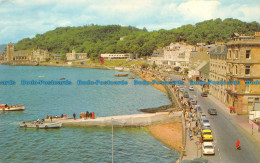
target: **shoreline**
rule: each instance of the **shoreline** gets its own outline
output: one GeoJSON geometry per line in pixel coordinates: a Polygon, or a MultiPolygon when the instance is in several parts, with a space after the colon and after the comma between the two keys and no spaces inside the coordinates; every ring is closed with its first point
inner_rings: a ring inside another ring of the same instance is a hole
{"type": "MultiPolygon", "coordinates": [[[[145,127],[148,134],[149,134],[157,140],[172,150],[177,151],[175,152],[180,152],[180,148],[182,145],[182,124],[181,120],[180,122],[165,122],[157,124],[153,124],[145,127]]],[[[86,68],[97,69],[112,70],[116,70],[114,66],[94,65],[86,64],[80,65],[82,64],[74,65],[75,64],[70,65],[66,64],[46,63],[41,63],[37,66],[58,67],[67,67],[86,68]]],[[[153,113],[162,111],[163,109],[166,113],[174,109],[171,109],[175,106],[174,101],[170,100],[172,104],[170,105],[162,106],[155,108],[141,109],[137,111],[144,112],[153,113]]],[[[152,81],[152,80],[156,80],[156,78],[147,73],[139,72],[138,72],[134,70],[129,70],[131,71],[126,71],[132,73],[139,77],[143,80],[152,81]]],[[[19,66],[36,66],[36,64],[37,63],[20,63],[16,64],[10,63],[0,63],[0,65],[19,66]]],[[[167,94],[169,99],[170,95],[169,93],[164,86],[155,84],[151,85],[158,90],[167,94]]]]}

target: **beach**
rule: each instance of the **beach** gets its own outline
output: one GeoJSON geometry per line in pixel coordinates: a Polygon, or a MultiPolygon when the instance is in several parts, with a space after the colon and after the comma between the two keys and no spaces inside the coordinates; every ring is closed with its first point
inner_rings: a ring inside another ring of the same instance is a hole
{"type": "Polygon", "coordinates": [[[171,122],[167,123],[159,124],[148,126],[146,127],[149,134],[169,148],[176,151],[180,151],[180,147],[182,146],[182,126],[181,122],[171,122]]]}

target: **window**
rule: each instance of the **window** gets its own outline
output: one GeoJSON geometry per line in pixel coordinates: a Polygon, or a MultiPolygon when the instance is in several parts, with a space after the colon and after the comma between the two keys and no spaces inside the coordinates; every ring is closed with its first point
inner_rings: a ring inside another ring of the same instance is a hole
{"type": "Polygon", "coordinates": [[[231,59],[231,49],[229,52],[229,59],[231,59]]]}
{"type": "Polygon", "coordinates": [[[246,59],[250,59],[250,56],[251,50],[246,50],[246,59]]]}
{"type": "Polygon", "coordinates": [[[237,75],[237,65],[235,65],[234,70],[234,74],[237,75]]]}
{"type": "Polygon", "coordinates": [[[245,70],[245,74],[248,75],[250,74],[250,66],[246,66],[245,70]]]}
{"type": "Polygon", "coordinates": [[[250,84],[246,84],[245,87],[245,93],[249,93],[250,91],[250,84]]]}
{"type": "Polygon", "coordinates": [[[238,59],[238,50],[236,50],[235,53],[235,58],[238,59]]]}

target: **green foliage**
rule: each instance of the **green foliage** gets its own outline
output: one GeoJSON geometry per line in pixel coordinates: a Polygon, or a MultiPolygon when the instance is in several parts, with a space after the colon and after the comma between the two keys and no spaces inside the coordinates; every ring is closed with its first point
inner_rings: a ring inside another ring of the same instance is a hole
{"type": "Polygon", "coordinates": [[[180,69],[180,68],[181,67],[177,66],[173,68],[175,69],[174,70],[178,72],[180,69]]]}
{"type": "Polygon", "coordinates": [[[184,72],[187,73],[188,73],[189,69],[188,68],[184,68],[184,72]]]}
{"type": "Polygon", "coordinates": [[[143,63],[141,66],[141,68],[148,68],[148,64],[147,63],[143,63]]]}
{"type": "Polygon", "coordinates": [[[30,50],[38,48],[45,49],[47,48],[50,52],[65,54],[75,48],[77,52],[85,52],[93,61],[103,53],[129,53],[136,54],[140,57],[150,56],[156,48],[167,46],[172,42],[184,41],[189,44],[195,44],[202,41],[208,44],[216,43],[215,41],[227,42],[231,35],[235,32],[248,35],[253,35],[255,31],[259,31],[260,27],[260,24],[254,21],[250,23],[243,22],[237,19],[228,18],[224,20],[219,19],[209,20],[192,25],[188,24],[171,30],[163,30],[148,32],[146,28],[140,29],[130,26],[126,27],[122,27],[118,25],[98,26],[100,25],[89,25],[81,27],[61,27],[43,34],[37,34],[33,39],[26,38],[18,42],[15,46],[16,50],[23,50],[27,49],[30,50]],[[124,40],[120,40],[121,36],[125,36],[124,40]]]}
{"type": "Polygon", "coordinates": [[[66,54],[62,54],[61,57],[62,62],[63,61],[67,61],[67,59],[66,54]]]}
{"type": "Polygon", "coordinates": [[[152,66],[153,70],[154,69],[158,66],[155,64],[155,61],[152,66]]]}

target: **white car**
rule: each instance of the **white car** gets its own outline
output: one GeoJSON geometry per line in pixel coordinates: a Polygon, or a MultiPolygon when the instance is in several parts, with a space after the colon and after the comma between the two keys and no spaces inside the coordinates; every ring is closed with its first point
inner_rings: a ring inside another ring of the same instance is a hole
{"type": "Polygon", "coordinates": [[[192,86],[190,86],[189,89],[190,91],[194,91],[194,87],[192,86]]]}
{"type": "Polygon", "coordinates": [[[212,142],[204,142],[202,146],[202,150],[204,155],[214,155],[215,153],[214,147],[212,142]]]}
{"type": "Polygon", "coordinates": [[[202,118],[201,121],[202,128],[203,126],[206,127],[210,127],[210,124],[208,119],[206,118],[202,118]]]}

